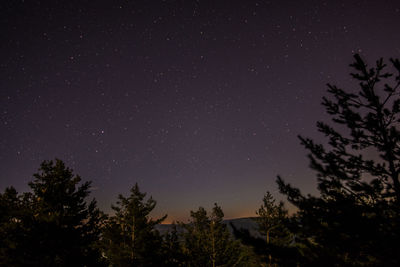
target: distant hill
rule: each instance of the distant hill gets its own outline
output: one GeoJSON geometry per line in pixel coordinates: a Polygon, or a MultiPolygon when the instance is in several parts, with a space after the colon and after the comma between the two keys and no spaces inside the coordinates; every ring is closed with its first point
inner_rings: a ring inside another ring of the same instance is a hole
{"type": "MultiPolygon", "coordinates": [[[[255,237],[261,237],[260,233],[257,230],[257,224],[254,219],[255,218],[249,217],[245,217],[247,218],[239,218],[224,220],[223,223],[227,224],[229,230],[232,234],[233,230],[231,226],[232,223],[234,227],[238,229],[244,229],[248,230],[251,235],[255,237]]],[[[155,227],[160,233],[161,234],[165,234],[170,231],[172,231],[173,224],[160,224],[155,227]]],[[[176,224],[177,230],[179,232],[183,231],[182,227],[176,224]]]]}

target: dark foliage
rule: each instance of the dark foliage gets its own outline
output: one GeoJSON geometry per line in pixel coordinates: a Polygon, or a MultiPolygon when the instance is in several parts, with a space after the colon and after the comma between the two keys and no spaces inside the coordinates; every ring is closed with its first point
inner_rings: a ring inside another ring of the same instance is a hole
{"type": "Polygon", "coordinates": [[[28,195],[18,195],[17,191],[12,187],[6,188],[4,193],[0,195],[0,266],[8,266],[21,265],[25,259],[25,255],[29,253],[29,244],[25,240],[25,239],[30,231],[30,224],[32,215],[32,212],[29,208],[28,195]]]}
{"type": "Polygon", "coordinates": [[[258,232],[261,234],[262,238],[251,235],[248,229],[237,229],[232,223],[233,232],[236,238],[240,239],[244,245],[253,247],[255,253],[260,257],[262,262],[267,266],[297,266],[301,261],[299,246],[294,241],[294,235],[288,230],[289,219],[287,211],[282,202],[277,203],[269,191],[264,196],[262,205],[256,212],[258,216],[254,218],[258,225],[258,232]]]}
{"type": "MultiPolygon", "coordinates": [[[[263,263],[256,266],[302,266],[302,256],[299,251],[297,247],[293,245],[288,245],[272,243],[267,243],[267,241],[263,238],[252,236],[247,229],[237,229],[232,223],[231,226],[235,237],[241,241],[243,245],[251,247],[253,252],[257,255],[258,261],[263,263]],[[272,260],[269,259],[268,255],[272,255],[272,260]]],[[[254,260],[256,258],[253,256],[254,260]]]]}
{"type": "Polygon", "coordinates": [[[187,258],[184,252],[184,245],[183,240],[181,236],[181,233],[178,232],[176,223],[172,225],[172,230],[168,232],[164,235],[163,250],[164,248],[164,255],[166,255],[164,263],[163,267],[164,266],[173,267],[186,266],[187,258]]]}
{"type": "Polygon", "coordinates": [[[311,139],[300,137],[301,142],[310,153],[311,166],[317,173],[320,196],[302,195],[299,190],[286,183],[279,177],[277,181],[281,191],[299,210],[295,219],[298,242],[305,246],[305,254],[313,265],[322,266],[399,266],[400,220],[399,200],[400,196],[399,174],[400,170],[400,133],[398,127],[400,120],[399,114],[400,108],[399,90],[400,80],[400,61],[390,60],[396,75],[384,71],[386,67],[382,59],[377,61],[375,67],[369,69],[359,55],[355,55],[355,62],[351,65],[355,70],[351,77],[359,81],[359,92],[349,92],[332,85],[328,85],[328,91],[333,98],[323,98],[323,104],[337,126],[336,129],[325,122],[318,122],[317,127],[329,140],[329,146],[317,144],[311,139]]]}
{"type": "Polygon", "coordinates": [[[105,256],[112,266],[162,266],[165,259],[163,254],[162,239],[158,232],[153,227],[162,222],[166,216],[156,220],[151,219],[149,215],[156,205],[156,201],[150,198],[145,201],[146,193],[141,193],[136,183],[130,190],[130,194],[127,198],[119,194],[117,205],[112,207],[116,214],[109,218],[103,233],[103,240],[105,256]]]}
{"type": "Polygon", "coordinates": [[[97,243],[99,239],[101,215],[94,200],[89,203],[85,202],[89,194],[90,182],[78,186],[81,180],[80,176],[74,176],[71,170],[65,167],[62,161],[56,160],[55,162],[49,161],[43,162],[38,174],[34,174],[35,180],[28,185],[32,188],[32,193],[25,193],[19,196],[14,188],[7,188],[1,198],[1,219],[1,233],[2,237],[0,261],[1,265],[16,266],[101,266],[101,258],[97,243]]]}
{"type": "Polygon", "coordinates": [[[191,211],[191,221],[187,224],[181,224],[185,230],[183,234],[184,244],[184,248],[183,248],[186,258],[185,266],[254,266],[248,250],[236,240],[233,239],[227,228],[227,225],[222,222],[223,220],[224,214],[221,208],[216,203],[210,216],[208,216],[206,210],[201,207],[196,211],[191,211]]]}

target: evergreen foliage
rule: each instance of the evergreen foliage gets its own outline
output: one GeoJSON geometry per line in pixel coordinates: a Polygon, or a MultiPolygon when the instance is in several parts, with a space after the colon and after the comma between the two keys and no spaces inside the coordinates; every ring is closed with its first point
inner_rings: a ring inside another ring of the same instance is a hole
{"type": "Polygon", "coordinates": [[[249,260],[245,250],[239,242],[233,239],[227,228],[227,225],[222,222],[223,220],[224,214],[221,208],[216,203],[210,216],[207,215],[207,211],[201,206],[197,211],[191,211],[191,221],[187,224],[182,224],[185,230],[183,235],[184,241],[184,252],[186,256],[186,266],[213,266],[247,266],[245,265],[249,260]]]}
{"type": "Polygon", "coordinates": [[[400,211],[399,207],[400,193],[399,175],[400,169],[400,133],[399,129],[400,113],[399,87],[400,83],[400,61],[391,59],[392,69],[396,74],[385,72],[387,68],[382,59],[378,60],[373,68],[369,68],[359,55],[354,55],[355,62],[351,65],[356,72],[350,75],[359,82],[359,92],[350,92],[328,84],[328,91],[332,97],[323,99],[323,105],[337,127],[336,128],[324,122],[317,122],[317,128],[328,138],[329,146],[318,144],[308,138],[300,137],[301,142],[310,153],[311,168],[317,172],[319,196],[302,195],[300,190],[286,183],[279,177],[277,181],[281,191],[299,210],[295,218],[298,242],[305,246],[309,264],[320,266],[399,266],[400,242],[400,211]]]}
{"type": "Polygon", "coordinates": [[[79,176],[73,175],[72,170],[66,167],[61,160],[43,162],[33,182],[29,183],[33,193],[17,194],[16,190],[12,188],[7,189],[1,197],[1,207],[4,212],[1,217],[1,233],[6,236],[1,245],[1,263],[7,265],[59,266],[101,266],[101,258],[97,243],[100,233],[101,212],[97,209],[95,200],[87,204],[86,199],[89,195],[90,181],[78,186],[81,180],[79,176]]]}
{"type": "Polygon", "coordinates": [[[163,258],[162,238],[153,227],[165,220],[166,215],[159,219],[155,220],[151,219],[149,215],[156,205],[156,201],[151,197],[145,200],[146,194],[141,192],[137,183],[130,189],[130,195],[126,197],[119,195],[117,203],[111,208],[115,211],[115,215],[109,218],[103,234],[103,240],[105,256],[112,266],[162,266],[163,258]]]}
{"type": "Polygon", "coordinates": [[[250,234],[249,229],[238,229],[231,223],[235,236],[243,242],[241,243],[252,247],[262,262],[262,266],[295,266],[300,264],[301,260],[299,248],[294,241],[294,234],[288,230],[289,218],[288,213],[284,206],[283,202],[276,203],[276,201],[270,192],[268,192],[264,195],[262,205],[256,212],[258,216],[254,218],[258,226],[258,232],[262,236],[261,238],[250,234]]]}
{"type": "Polygon", "coordinates": [[[287,233],[287,229],[285,227],[285,223],[288,217],[287,211],[284,207],[283,202],[279,202],[279,204],[277,204],[271,193],[267,192],[263,198],[263,202],[261,206],[256,213],[258,216],[256,220],[259,226],[259,232],[264,235],[268,244],[273,243],[290,243],[290,237],[288,233],[284,240],[281,234],[287,233]]]}
{"type": "Polygon", "coordinates": [[[26,199],[27,195],[18,195],[18,193],[13,186],[5,189],[4,193],[0,195],[0,266],[6,266],[21,265],[25,259],[24,254],[28,253],[25,238],[27,235],[30,226],[29,224],[31,216],[31,211],[29,208],[29,204],[26,199]]]}
{"type": "Polygon", "coordinates": [[[164,251],[164,255],[166,255],[166,260],[165,258],[164,266],[176,267],[185,266],[185,262],[187,262],[186,257],[184,253],[184,246],[183,239],[180,233],[178,232],[176,223],[172,225],[172,230],[167,232],[164,236],[163,238],[164,240],[163,245],[164,251]]]}
{"type": "MultiPolygon", "coordinates": [[[[289,231],[286,226],[288,218],[288,214],[284,206],[283,202],[279,202],[279,204],[277,204],[271,193],[267,192],[263,198],[263,202],[261,206],[258,210],[256,220],[259,226],[258,231],[265,237],[266,245],[266,249],[265,253],[268,266],[272,266],[280,262],[279,255],[281,251],[290,246],[293,240],[293,235],[289,231]]],[[[288,255],[283,255],[284,257],[283,262],[288,255]]]]}

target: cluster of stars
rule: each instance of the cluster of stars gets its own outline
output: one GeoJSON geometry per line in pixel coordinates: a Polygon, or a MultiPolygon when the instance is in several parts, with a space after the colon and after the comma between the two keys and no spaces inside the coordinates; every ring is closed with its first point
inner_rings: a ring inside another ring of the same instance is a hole
{"type": "MultiPolygon", "coordinates": [[[[177,218],[197,205],[206,205],[220,200],[222,195],[239,195],[243,198],[220,204],[233,211],[238,201],[249,209],[236,212],[251,215],[264,191],[273,187],[276,174],[292,173],[307,165],[302,148],[298,145],[297,134],[316,136],[313,126],[316,119],[326,119],[319,104],[321,96],[325,94],[324,83],[347,79],[345,68],[354,53],[364,53],[371,59],[400,52],[397,47],[398,2],[382,6],[377,3],[349,2],[282,3],[271,1],[238,1],[207,3],[200,1],[171,2],[165,1],[82,4],[76,5],[53,2],[46,6],[36,2],[16,1],[9,5],[0,20],[8,39],[3,45],[0,69],[3,79],[0,84],[0,159],[4,163],[0,169],[6,178],[0,184],[0,189],[11,184],[21,188],[42,160],[58,157],[64,160],[85,179],[92,179],[97,188],[95,193],[101,206],[118,193],[122,193],[134,182],[140,182],[144,189],[171,208],[168,212],[177,218]],[[189,198],[182,201],[178,196],[184,191],[189,198]],[[387,23],[384,29],[378,26],[382,22],[387,23]]],[[[309,177],[306,170],[292,176],[300,182],[309,177]]]]}

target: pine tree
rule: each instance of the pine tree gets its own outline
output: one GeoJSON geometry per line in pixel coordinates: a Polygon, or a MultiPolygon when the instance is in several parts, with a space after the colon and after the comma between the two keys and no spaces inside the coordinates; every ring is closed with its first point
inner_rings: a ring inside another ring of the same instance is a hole
{"type": "Polygon", "coordinates": [[[286,226],[288,218],[288,214],[282,201],[278,205],[270,192],[267,192],[263,198],[263,203],[256,213],[259,216],[255,218],[258,224],[258,229],[261,234],[265,237],[266,245],[266,259],[269,267],[279,262],[279,252],[287,247],[289,247],[292,241],[293,237],[289,231],[286,226]]]}
{"type": "Polygon", "coordinates": [[[22,265],[24,258],[23,251],[25,251],[27,247],[24,247],[25,234],[29,228],[28,222],[25,218],[29,218],[31,212],[24,196],[18,194],[14,187],[9,187],[5,189],[4,194],[0,194],[0,266],[22,265]]]}
{"type": "Polygon", "coordinates": [[[260,262],[253,266],[297,266],[301,263],[300,249],[294,241],[294,234],[289,230],[290,218],[287,211],[284,206],[283,202],[276,203],[276,201],[269,191],[264,195],[262,205],[256,212],[258,216],[253,218],[258,225],[257,229],[259,234],[251,234],[249,229],[238,229],[231,223],[235,237],[241,240],[243,244],[251,248],[250,254],[253,254],[252,258],[254,263],[260,262]]]}
{"type": "Polygon", "coordinates": [[[329,146],[318,144],[308,138],[300,137],[301,142],[310,153],[311,167],[317,172],[319,196],[302,195],[300,190],[285,183],[279,176],[277,181],[282,193],[286,194],[289,201],[299,209],[296,219],[298,223],[298,239],[308,250],[307,254],[314,265],[335,266],[399,266],[400,220],[400,186],[399,182],[400,162],[400,133],[398,125],[400,121],[400,101],[399,97],[400,75],[400,60],[391,60],[396,76],[385,71],[386,66],[381,59],[377,61],[375,67],[369,68],[359,55],[355,55],[355,62],[351,65],[356,71],[350,75],[359,82],[360,89],[356,92],[350,92],[328,84],[328,91],[333,97],[323,99],[323,105],[337,127],[335,128],[325,122],[318,122],[317,127],[329,140],[329,146]]]}
{"type": "Polygon", "coordinates": [[[79,186],[78,185],[81,181],[80,176],[73,174],[72,170],[66,167],[62,161],[57,159],[55,162],[51,161],[46,161],[42,163],[38,173],[34,174],[35,180],[29,184],[33,192],[32,201],[34,215],[34,233],[30,233],[34,240],[34,244],[36,248],[34,255],[40,263],[39,265],[58,266],[69,266],[74,265],[78,266],[89,265],[96,266],[100,257],[96,244],[100,234],[101,212],[97,209],[95,199],[87,204],[86,199],[89,195],[91,182],[85,182],[79,186]],[[40,258],[36,256],[40,254],[40,258]]]}
{"type": "Polygon", "coordinates": [[[93,199],[88,205],[85,199],[89,196],[90,181],[78,186],[82,178],[73,173],[61,160],[54,161],[46,161],[42,163],[38,173],[34,174],[35,180],[29,183],[33,193],[25,193],[19,196],[14,188],[8,189],[2,196],[2,209],[6,211],[2,216],[2,220],[9,232],[7,242],[12,242],[1,246],[3,251],[7,251],[0,257],[8,259],[8,265],[57,266],[100,266],[101,258],[97,245],[100,232],[100,226],[101,215],[93,199]]]}
{"type": "Polygon", "coordinates": [[[166,217],[166,215],[159,219],[153,221],[149,216],[156,205],[156,201],[151,197],[145,201],[146,193],[140,192],[138,184],[136,184],[130,189],[130,194],[127,198],[119,194],[117,205],[111,207],[115,211],[115,215],[109,218],[107,225],[103,234],[104,252],[106,257],[112,266],[161,266],[163,259],[162,238],[154,228],[154,226],[162,222],[166,217]]]}
{"type": "Polygon", "coordinates": [[[224,212],[216,203],[212,211],[211,216],[208,216],[206,210],[201,207],[196,211],[191,211],[191,221],[187,224],[180,224],[184,227],[185,231],[183,235],[184,241],[184,249],[187,259],[186,266],[213,266],[242,266],[247,262],[246,254],[240,242],[233,239],[228,229],[226,224],[223,223],[224,212]]]}
{"type": "Polygon", "coordinates": [[[183,249],[183,244],[182,239],[179,232],[178,231],[178,227],[174,222],[172,225],[172,230],[168,231],[164,236],[163,234],[163,243],[164,255],[166,255],[165,260],[163,266],[169,266],[173,267],[186,266],[185,264],[186,260],[185,255],[183,249]]]}

